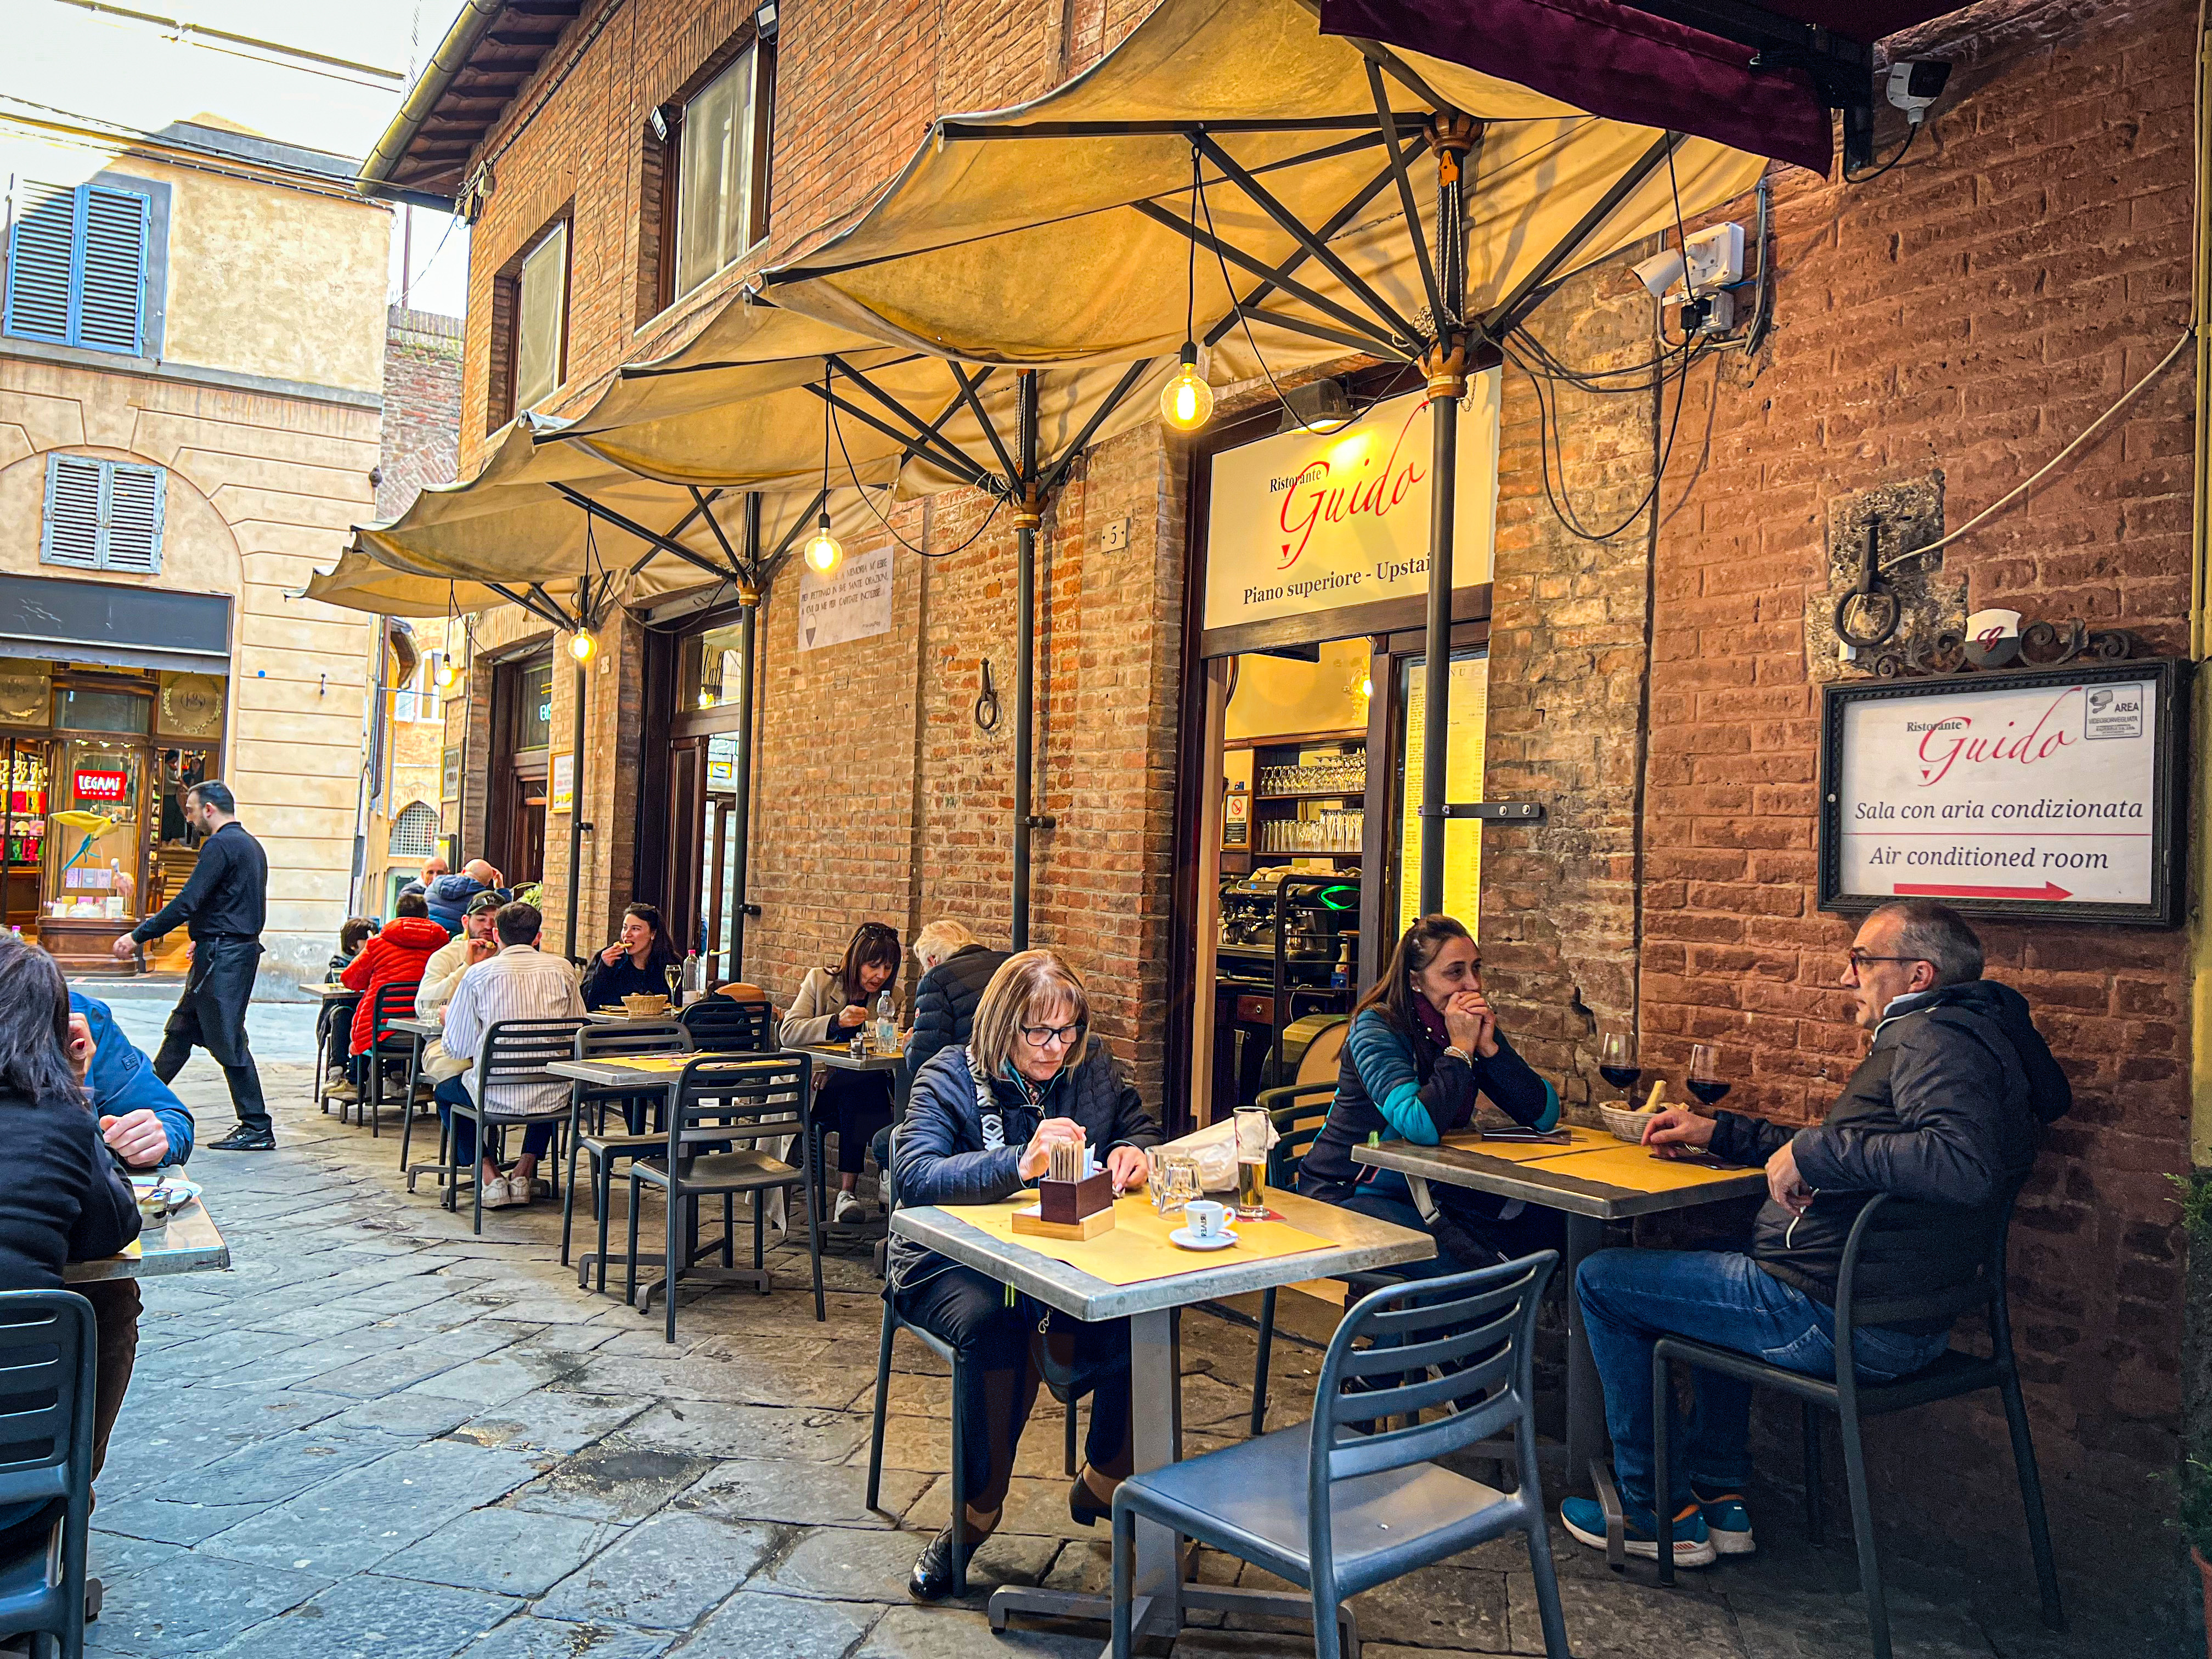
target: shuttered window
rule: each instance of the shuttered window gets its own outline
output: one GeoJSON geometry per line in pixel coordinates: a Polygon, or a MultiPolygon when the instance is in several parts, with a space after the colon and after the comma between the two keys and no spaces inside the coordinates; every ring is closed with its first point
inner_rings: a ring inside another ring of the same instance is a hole
{"type": "Polygon", "coordinates": [[[434,851],[440,818],[436,811],[419,801],[410,804],[392,823],[387,855],[392,858],[427,859],[434,851]]]}
{"type": "Polygon", "coordinates": [[[12,337],[137,356],[145,351],[145,296],[152,204],[145,194],[97,184],[67,186],[18,180],[11,192],[3,332],[12,337]]]}
{"type": "Polygon", "coordinates": [[[139,574],[160,572],[167,472],[159,467],[64,454],[50,454],[40,558],[42,563],[139,574]]]}

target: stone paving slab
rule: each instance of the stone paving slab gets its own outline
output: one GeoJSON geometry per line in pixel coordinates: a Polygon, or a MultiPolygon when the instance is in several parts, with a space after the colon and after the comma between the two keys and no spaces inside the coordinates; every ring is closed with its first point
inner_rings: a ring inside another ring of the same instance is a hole
{"type": "Polygon", "coordinates": [[[330,1586],[338,1575],[271,1568],[189,1553],[157,1562],[106,1583],[103,1616],[88,1631],[88,1650],[148,1656],[212,1652],[243,1631],[303,1601],[330,1586]]]}
{"type": "Polygon", "coordinates": [[[623,1529],[609,1523],[497,1507],[472,1509],[380,1563],[379,1571],[387,1575],[520,1597],[538,1596],[622,1535],[623,1529]]]}
{"type": "Polygon", "coordinates": [[[362,1572],[270,1620],[253,1626],[217,1653],[224,1659],[447,1659],[520,1605],[503,1597],[362,1572]]]}
{"type": "Polygon", "coordinates": [[[579,1622],[617,1622],[648,1629],[686,1630],[726,1598],[733,1584],[741,1583],[785,1542],[784,1529],[768,1525],[724,1521],[704,1514],[670,1510],[628,1531],[617,1541],[551,1586],[538,1608],[544,1616],[579,1622]]]}
{"type": "Polygon", "coordinates": [[[615,1626],[572,1624],[532,1616],[520,1616],[508,1620],[465,1650],[461,1659],[659,1659],[676,1638],[665,1632],[639,1632],[615,1626]]]}

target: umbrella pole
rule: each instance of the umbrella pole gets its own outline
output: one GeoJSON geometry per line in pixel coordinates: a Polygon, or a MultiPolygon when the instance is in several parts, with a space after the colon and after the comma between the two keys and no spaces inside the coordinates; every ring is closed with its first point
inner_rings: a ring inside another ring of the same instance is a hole
{"type": "Polygon", "coordinates": [[[579,663],[575,674],[575,708],[573,744],[566,912],[564,922],[564,955],[574,961],[577,939],[583,823],[581,815],[584,795],[583,756],[585,748],[589,677],[587,665],[579,663]]]}
{"type": "Polygon", "coordinates": [[[1021,495],[1016,503],[1018,666],[1017,670],[1013,801],[1014,831],[1011,931],[1012,948],[1018,952],[1029,949],[1033,814],[1036,539],[1041,519],[1041,500],[1035,483],[1036,463],[1036,384],[1034,372],[1024,372],[1019,378],[1019,422],[1021,495]]]}
{"type": "MultiPolygon", "coordinates": [[[[739,647],[743,667],[739,695],[739,752],[735,780],[736,839],[730,874],[731,951],[727,973],[732,980],[742,981],[744,934],[748,910],[747,889],[751,794],[750,781],[755,754],[755,699],[757,595],[753,602],[742,605],[739,624],[739,647]]],[[[744,507],[744,546],[748,568],[758,568],[762,499],[758,492],[747,493],[744,507]]]]}

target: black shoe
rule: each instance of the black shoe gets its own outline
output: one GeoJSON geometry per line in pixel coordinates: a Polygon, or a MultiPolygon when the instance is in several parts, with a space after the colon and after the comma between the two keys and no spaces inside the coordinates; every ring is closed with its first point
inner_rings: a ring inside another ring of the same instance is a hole
{"type": "Polygon", "coordinates": [[[1079,1476],[1070,1488],[1068,1504],[1071,1520],[1087,1528],[1101,1521],[1110,1522],[1112,1512],[1110,1504],[1100,1505],[1086,1483],[1079,1476]]]}
{"type": "Polygon", "coordinates": [[[956,1544],[953,1530],[950,1527],[938,1533],[917,1559],[908,1580],[908,1593],[915,1601],[937,1603],[963,1591],[966,1569],[983,1540],[964,1545],[956,1544]]]}
{"type": "Polygon", "coordinates": [[[255,1130],[241,1126],[221,1139],[210,1143],[206,1150],[230,1152],[275,1150],[276,1145],[272,1131],[255,1130]]]}

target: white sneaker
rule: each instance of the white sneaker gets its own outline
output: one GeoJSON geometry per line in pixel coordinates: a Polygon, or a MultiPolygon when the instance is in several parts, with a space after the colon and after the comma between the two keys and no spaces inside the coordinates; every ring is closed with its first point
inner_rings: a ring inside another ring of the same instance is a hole
{"type": "Polygon", "coordinates": [[[509,1178],[501,1177],[483,1182],[482,1207],[488,1210],[518,1206],[528,1204],[527,1193],[518,1194],[514,1189],[514,1184],[509,1178]]]}
{"type": "Polygon", "coordinates": [[[833,1224],[843,1224],[867,1219],[872,1213],[872,1207],[859,1198],[856,1192],[841,1189],[836,1199],[832,1217],[833,1224]]]}

